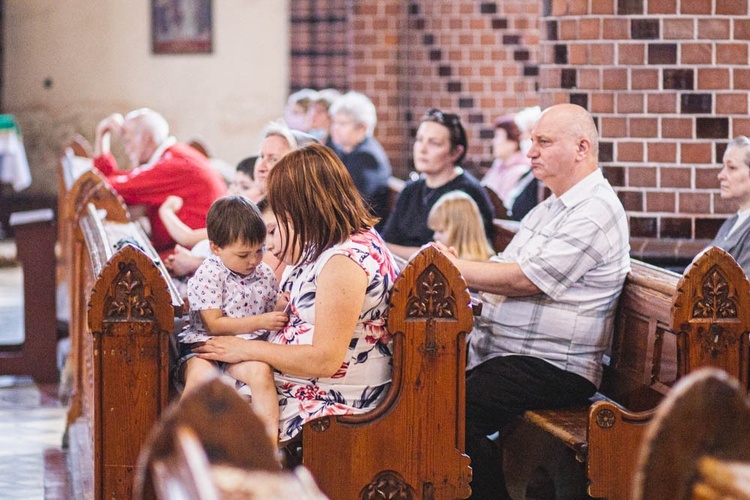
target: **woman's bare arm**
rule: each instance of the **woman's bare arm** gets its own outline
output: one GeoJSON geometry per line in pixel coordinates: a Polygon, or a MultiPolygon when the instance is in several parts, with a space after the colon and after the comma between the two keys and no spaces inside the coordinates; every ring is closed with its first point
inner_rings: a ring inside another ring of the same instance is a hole
{"type": "Polygon", "coordinates": [[[326,264],[318,277],[318,286],[315,304],[315,331],[313,343],[309,345],[284,345],[265,342],[247,342],[236,337],[216,337],[209,340],[202,346],[194,350],[203,358],[233,363],[249,360],[264,361],[283,373],[306,378],[329,377],[336,373],[344,361],[352,334],[357,324],[366,293],[367,281],[364,270],[358,265],[346,256],[338,255],[331,258],[326,264]]]}

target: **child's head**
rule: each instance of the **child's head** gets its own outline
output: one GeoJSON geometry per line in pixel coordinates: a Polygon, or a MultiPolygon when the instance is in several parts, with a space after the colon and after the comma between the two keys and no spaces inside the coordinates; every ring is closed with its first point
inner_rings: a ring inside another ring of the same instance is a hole
{"type": "Polygon", "coordinates": [[[252,156],[241,160],[237,165],[234,180],[231,184],[229,190],[230,194],[238,195],[242,195],[247,197],[251,196],[254,183],[253,174],[254,166],[259,156],[252,156]]]}
{"type": "Polygon", "coordinates": [[[264,222],[267,228],[270,222],[275,222],[275,217],[272,211],[271,211],[269,202],[267,197],[264,197],[258,201],[256,206],[261,214],[264,222]]]}
{"type": "Polygon", "coordinates": [[[251,274],[263,257],[266,234],[266,227],[260,211],[253,202],[242,196],[231,195],[220,198],[214,202],[208,212],[206,221],[208,237],[212,252],[217,255],[230,270],[242,275],[251,274]]]}
{"type": "Polygon", "coordinates": [[[466,193],[462,191],[451,191],[440,197],[433,206],[428,217],[428,227],[434,231],[434,240],[456,249],[459,258],[471,260],[487,260],[493,253],[485,234],[484,224],[476,202],[466,193]]]}

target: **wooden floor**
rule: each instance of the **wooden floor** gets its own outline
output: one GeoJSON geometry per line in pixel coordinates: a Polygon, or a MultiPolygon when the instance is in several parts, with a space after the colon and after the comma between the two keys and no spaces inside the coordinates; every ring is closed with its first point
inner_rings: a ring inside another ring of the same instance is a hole
{"type": "MultiPolygon", "coordinates": [[[[0,372],[0,499],[35,499],[66,500],[74,498],[68,477],[67,452],[62,447],[66,409],[57,398],[57,385],[37,385],[30,377],[5,375],[0,372]]],[[[22,286],[20,269],[8,265],[14,254],[14,247],[11,240],[0,241],[0,344],[17,344],[22,335],[22,286]]]]}

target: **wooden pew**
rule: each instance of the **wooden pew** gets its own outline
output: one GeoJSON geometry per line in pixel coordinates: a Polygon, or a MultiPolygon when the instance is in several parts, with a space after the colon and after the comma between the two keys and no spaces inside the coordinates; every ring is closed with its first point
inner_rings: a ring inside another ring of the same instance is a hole
{"type": "Polygon", "coordinates": [[[747,387],[729,376],[725,371],[712,368],[704,368],[690,374],[680,380],[658,408],[642,444],[633,494],[635,500],[660,500],[666,498],[720,499],[750,499],[750,401],[747,396],[747,387]]]}
{"type": "Polygon", "coordinates": [[[103,177],[89,169],[78,176],[65,194],[70,248],[64,251],[70,256],[71,350],[68,361],[73,373],[73,388],[68,415],[67,437],[69,442],[75,498],[131,498],[133,477],[138,454],[147,434],[167,404],[169,396],[169,336],[173,331],[174,317],[182,313],[182,302],[157,254],[139,225],[130,221],[125,206],[103,177]]]}
{"type": "Polygon", "coordinates": [[[503,201],[495,191],[495,190],[488,186],[484,186],[485,190],[490,201],[494,209],[494,214],[496,219],[509,219],[506,208],[503,201]]]}
{"type": "Polygon", "coordinates": [[[401,272],[394,285],[389,307],[388,330],[393,334],[393,383],[383,403],[368,413],[352,416],[324,417],[304,424],[302,435],[302,462],[310,471],[323,492],[333,499],[364,498],[465,498],[469,496],[470,469],[468,456],[464,455],[466,335],[472,330],[473,320],[468,289],[458,270],[442,253],[430,246],[421,250],[401,272]],[[385,491],[394,496],[379,496],[385,491]]]}
{"type": "Polygon", "coordinates": [[[388,213],[392,213],[395,206],[398,198],[406,183],[406,181],[396,177],[390,175],[388,182],[389,193],[388,198],[388,213]]]}
{"type": "MultiPolygon", "coordinates": [[[[633,260],[618,306],[612,348],[600,390],[588,407],[559,410],[527,411],[523,417],[525,423],[515,430],[532,437],[541,429],[544,440],[550,436],[568,450],[567,460],[576,460],[585,466],[589,495],[598,498],[621,499],[631,498],[631,486],[640,442],[657,406],[679,378],[702,366],[720,367],[740,380],[743,388],[748,389],[748,337],[750,330],[750,285],[742,270],[728,253],[714,246],[697,258],[683,276],[633,260]]],[[[555,465],[530,463],[519,467],[522,473],[507,472],[506,477],[516,481],[514,493],[519,496],[528,487],[532,471],[543,469],[552,476],[555,465]]],[[[505,455],[523,455],[525,450],[506,446],[505,455]]],[[[526,439],[522,445],[531,448],[535,446],[526,439]]]]}
{"type": "MultiPolygon", "coordinates": [[[[473,326],[473,312],[466,283],[447,257],[432,247],[423,249],[403,269],[395,282],[389,304],[388,330],[393,334],[393,382],[384,400],[377,408],[360,415],[323,417],[304,424],[302,434],[301,463],[309,470],[322,491],[332,499],[367,498],[429,498],[444,499],[465,498],[470,495],[470,460],[464,453],[464,429],[466,336],[473,326]]],[[[145,471],[139,474],[138,498],[152,498],[155,494],[153,482],[145,471]]],[[[153,441],[141,464],[153,463],[165,448],[174,449],[171,445],[162,446],[153,441]]],[[[256,445],[237,436],[233,443],[241,449],[256,445]]],[[[206,447],[216,450],[214,434],[200,441],[211,443],[206,447]]],[[[228,409],[228,403],[216,406],[228,409]]]]}
{"type": "MultiPolygon", "coordinates": [[[[65,253],[71,247],[69,231],[71,214],[67,214],[69,204],[68,197],[74,181],[82,174],[85,168],[81,164],[86,160],[92,161],[92,148],[86,139],[78,135],[70,139],[64,146],[59,158],[58,167],[58,196],[57,200],[58,234],[58,245],[57,254],[59,270],[68,273],[70,269],[70,256],[65,253]]],[[[58,280],[62,280],[67,283],[70,278],[67,274],[58,275],[58,280]]]]}

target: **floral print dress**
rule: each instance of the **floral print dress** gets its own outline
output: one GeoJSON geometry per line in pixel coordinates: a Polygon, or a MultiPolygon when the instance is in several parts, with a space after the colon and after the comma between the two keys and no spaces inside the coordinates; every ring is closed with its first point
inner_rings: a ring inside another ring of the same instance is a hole
{"type": "Polygon", "coordinates": [[[362,413],[375,407],[384,396],[390,384],[392,372],[390,337],[385,326],[389,293],[398,271],[393,257],[376,230],[368,230],[354,235],[348,240],[327,250],[315,261],[297,265],[288,272],[281,286],[282,291],[290,291],[289,321],[286,327],[272,335],[268,340],[273,343],[295,345],[311,344],[315,333],[315,306],[317,279],[327,261],[335,255],[345,255],[354,261],[365,271],[368,281],[364,303],[344,361],[336,374],[329,378],[306,379],[275,372],[275,379],[280,401],[280,441],[286,441],[298,434],[306,421],[323,416],[362,413]]]}

